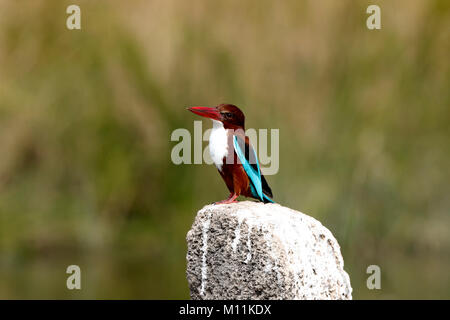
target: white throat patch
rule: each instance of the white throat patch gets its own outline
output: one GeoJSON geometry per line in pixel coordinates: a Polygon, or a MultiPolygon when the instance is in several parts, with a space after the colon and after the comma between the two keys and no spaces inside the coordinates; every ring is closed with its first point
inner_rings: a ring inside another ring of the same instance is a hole
{"type": "Polygon", "coordinates": [[[223,162],[223,158],[227,156],[228,148],[227,130],[223,126],[222,122],[213,120],[213,127],[210,136],[209,141],[209,145],[210,155],[216,167],[221,171],[223,162]]]}

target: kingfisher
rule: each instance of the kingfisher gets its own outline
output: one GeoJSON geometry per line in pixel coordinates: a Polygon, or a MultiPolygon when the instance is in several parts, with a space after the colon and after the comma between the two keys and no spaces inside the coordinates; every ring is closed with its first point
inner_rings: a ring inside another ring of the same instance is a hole
{"type": "Polygon", "coordinates": [[[224,204],[237,202],[237,197],[241,195],[253,198],[265,203],[274,203],[271,189],[261,171],[256,153],[250,143],[249,139],[245,134],[245,117],[243,113],[237,106],[230,104],[221,104],[215,107],[189,107],[188,110],[203,117],[209,118],[213,121],[213,126],[209,140],[209,148],[211,157],[216,167],[230,192],[229,198],[215,203],[216,204],[224,204]]]}

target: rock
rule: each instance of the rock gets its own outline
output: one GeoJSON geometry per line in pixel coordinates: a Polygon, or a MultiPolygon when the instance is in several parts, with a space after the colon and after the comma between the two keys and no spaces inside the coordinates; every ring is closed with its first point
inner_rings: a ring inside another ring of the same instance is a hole
{"type": "Polygon", "coordinates": [[[244,201],[235,204],[208,205],[199,211],[191,228],[187,235],[188,250],[187,255],[187,278],[192,299],[352,299],[352,290],[348,274],[343,269],[344,264],[339,245],[331,232],[315,219],[297,211],[275,204],[265,204],[257,202],[244,201]]]}

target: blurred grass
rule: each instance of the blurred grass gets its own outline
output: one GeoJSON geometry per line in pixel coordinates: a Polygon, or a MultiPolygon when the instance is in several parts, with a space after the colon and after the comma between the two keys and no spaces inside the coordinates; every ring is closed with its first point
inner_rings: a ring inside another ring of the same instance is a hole
{"type": "Polygon", "coordinates": [[[448,54],[450,50],[450,8],[448,0],[378,1],[382,11],[382,30],[370,32],[365,26],[367,1],[246,1],[137,1],[130,3],[115,1],[78,1],[82,11],[82,31],[68,31],[65,27],[67,1],[0,1],[0,24],[0,284],[0,298],[189,298],[185,274],[185,236],[197,211],[202,205],[226,197],[226,188],[212,166],[175,165],[170,162],[170,133],[180,126],[192,130],[194,118],[183,107],[231,102],[243,108],[250,128],[280,128],[280,171],[267,178],[278,202],[316,217],[335,234],[341,246],[356,298],[450,298],[449,140],[450,72],[448,54]],[[72,292],[65,287],[67,265],[79,264],[82,271],[82,291],[72,292]],[[366,267],[372,263],[382,267],[382,290],[376,292],[366,289],[366,267]]]}

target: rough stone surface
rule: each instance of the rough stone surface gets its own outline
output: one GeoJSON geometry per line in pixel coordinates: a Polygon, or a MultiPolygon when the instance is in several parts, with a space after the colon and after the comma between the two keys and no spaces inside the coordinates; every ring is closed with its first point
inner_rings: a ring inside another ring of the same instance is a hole
{"type": "Polygon", "coordinates": [[[208,205],[199,211],[191,228],[187,235],[188,250],[187,255],[187,277],[192,299],[351,299],[352,290],[348,274],[343,269],[344,264],[339,245],[331,232],[315,219],[297,211],[279,205],[245,201],[232,204],[208,205]]]}

